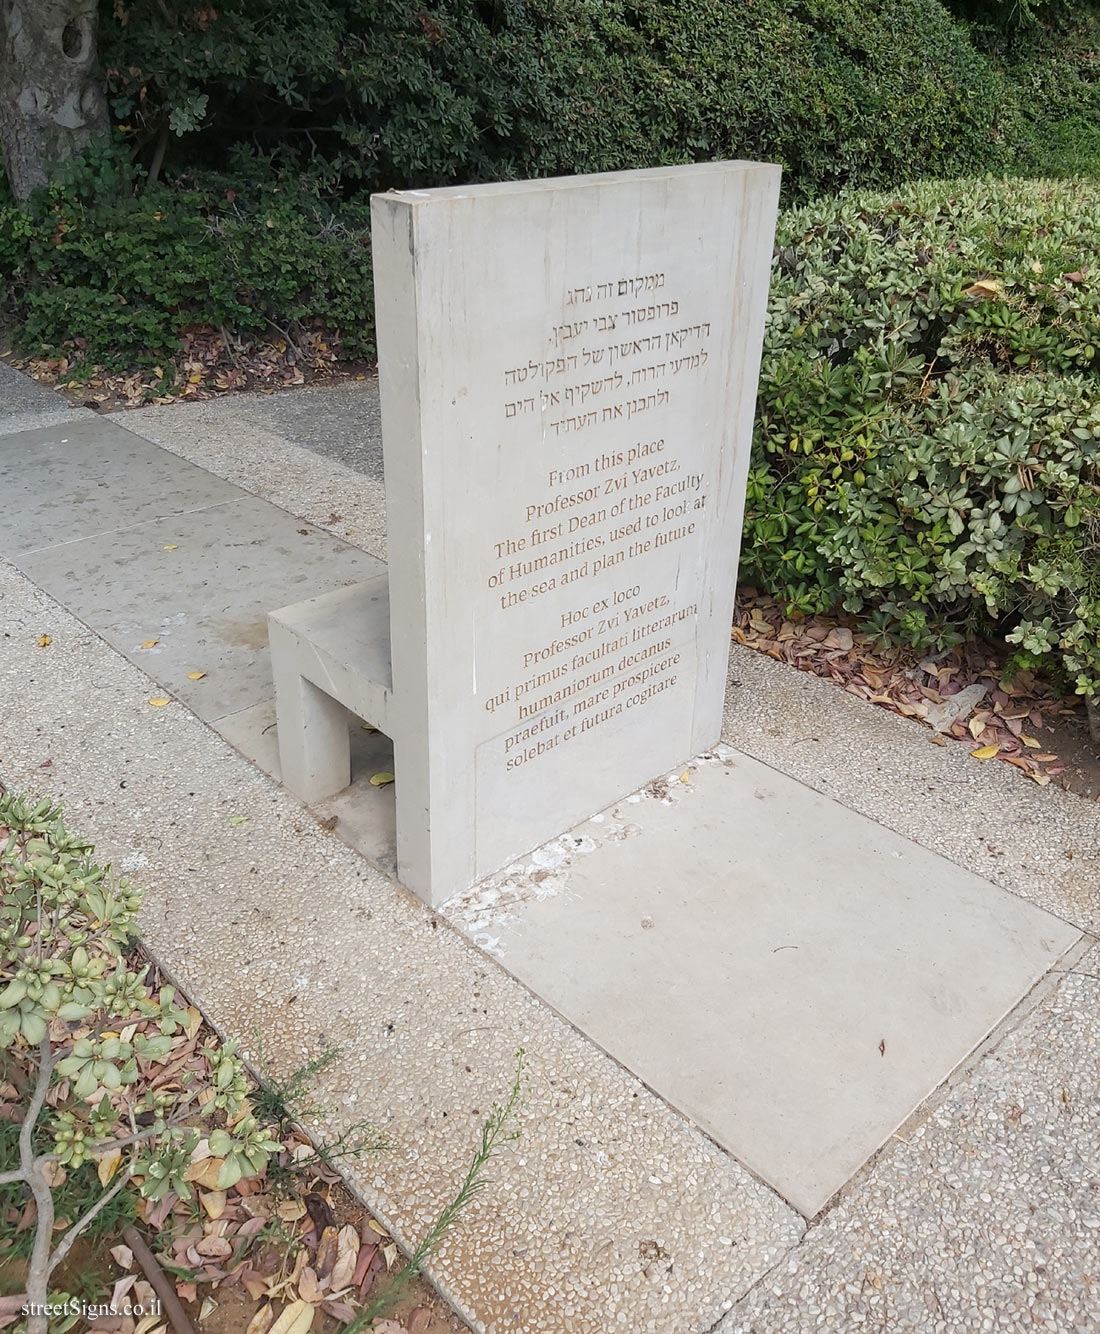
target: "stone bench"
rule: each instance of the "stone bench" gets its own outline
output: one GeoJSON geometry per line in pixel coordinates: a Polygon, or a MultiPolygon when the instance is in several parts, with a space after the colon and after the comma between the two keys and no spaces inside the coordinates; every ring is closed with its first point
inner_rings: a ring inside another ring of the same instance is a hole
{"type": "Polygon", "coordinates": [[[276,695],[280,762],[283,784],[307,803],[315,803],[346,788],[351,783],[351,749],[346,709],[393,739],[389,575],[383,574],[357,584],[280,609],[269,616],[269,640],[276,695]]]}
{"type": "Polygon", "coordinates": [[[709,163],[589,176],[384,194],[372,199],[372,236],[387,507],[388,575],[272,613],[271,641],[283,782],[308,802],[332,796],[350,781],[348,709],[393,740],[398,877],[414,892],[436,904],[537,848],[719,741],[750,442],[779,188],[779,168],[755,163],[709,163]]]}

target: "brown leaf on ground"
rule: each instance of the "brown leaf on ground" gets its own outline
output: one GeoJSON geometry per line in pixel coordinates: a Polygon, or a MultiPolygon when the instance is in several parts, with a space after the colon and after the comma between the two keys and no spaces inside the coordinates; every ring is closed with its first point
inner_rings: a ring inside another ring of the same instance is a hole
{"type": "MultiPolygon", "coordinates": [[[[1043,786],[1065,770],[1050,741],[1042,742],[1032,733],[1049,731],[1057,719],[1079,712],[1079,700],[1066,698],[1031,671],[1022,671],[1007,679],[996,649],[986,644],[969,643],[939,654],[920,656],[902,648],[884,647],[858,628],[857,623],[826,616],[799,617],[757,590],[742,588],[730,639],[803,671],[809,671],[874,704],[923,722],[930,711],[939,713],[944,730],[952,698],[970,687],[977,696],[985,689],[985,700],[953,722],[945,734],[956,740],[985,743],[970,753],[1007,762],[1043,786]]],[[[941,745],[949,744],[936,734],[932,739],[941,745]]]]}

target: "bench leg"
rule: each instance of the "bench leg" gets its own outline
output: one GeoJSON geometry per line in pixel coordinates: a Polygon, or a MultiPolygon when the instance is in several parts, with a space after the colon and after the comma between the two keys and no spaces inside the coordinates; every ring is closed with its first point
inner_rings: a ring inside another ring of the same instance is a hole
{"type": "Polygon", "coordinates": [[[350,737],[346,711],[338,702],[300,675],[293,662],[295,644],[279,642],[272,632],[271,653],[275,686],[278,742],[283,785],[306,803],[316,802],[346,788],[351,780],[350,737]]]}

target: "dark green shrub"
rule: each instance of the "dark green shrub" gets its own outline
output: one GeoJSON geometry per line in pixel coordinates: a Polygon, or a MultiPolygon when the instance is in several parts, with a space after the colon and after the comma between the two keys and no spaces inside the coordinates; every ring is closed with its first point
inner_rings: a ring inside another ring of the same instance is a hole
{"type": "Polygon", "coordinates": [[[186,189],[157,185],[139,192],[115,154],[102,154],[69,168],[50,188],[35,195],[26,213],[0,205],[0,251],[13,277],[9,300],[19,324],[18,342],[25,351],[53,354],[74,343],[86,359],[115,365],[160,358],[178,348],[182,331],[190,325],[222,326],[249,337],[311,317],[320,317],[339,333],[346,356],[368,355],[373,348],[372,292],[366,208],[344,205],[339,214],[288,176],[231,188],[212,178],[186,189]]]}
{"type": "MultiPolygon", "coordinates": [[[[170,356],[188,325],[220,325],[245,336],[314,316],[339,329],[348,356],[370,354],[372,330],[366,196],[371,190],[479,179],[542,176],[726,157],[770,158],[784,164],[787,197],[807,197],[851,183],[888,186],[920,174],[946,175],[1036,162],[1030,125],[1007,80],[937,0],[698,0],[689,6],[649,0],[381,0],[368,6],[353,0],[226,0],[214,7],[172,0],[102,0],[101,62],[119,132],[118,143],[69,170],[22,216],[0,200],[0,272],[7,280],[7,306],[24,350],[51,353],[75,342],[90,360],[117,364],[170,356]]],[[[1082,101],[1046,137],[1063,161],[1087,157],[1097,124],[1082,101]]]]}
{"type": "Polygon", "coordinates": [[[1045,175],[1100,174],[1100,3],[1096,0],[1046,0],[1042,3],[1016,3],[1010,0],[963,5],[973,45],[998,69],[1014,89],[1021,111],[1025,145],[1020,165],[1045,175]]]}
{"type": "Polygon", "coordinates": [[[952,184],[923,183],[888,195],[848,194],[789,212],[780,221],[747,514],[745,573],[798,608],[813,612],[844,606],[889,636],[922,648],[980,630],[998,632],[1020,647],[1020,661],[1055,660],[1085,695],[1100,695],[1100,403],[1096,365],[1100,343],[1100,182],[983,181],[952,184]]]}
{"type": "Polygon", "coordinates": [[[1019,114],[1009,89],[937,0],[695,0],[689,5],[657,0],[407,0],[223,1],[209,7],[169,0],[102,0],[101,40],[112,107],[146,164],[167,143],[170,163],[223,160],[234,143],[299,153],[348,187],[373,189],[623,168],[731,156],[780,160],[787,169],[787,189],[797,197],[850,182],[892,184],[905,176],[985,170],[1015,152],[1019,114]]]}

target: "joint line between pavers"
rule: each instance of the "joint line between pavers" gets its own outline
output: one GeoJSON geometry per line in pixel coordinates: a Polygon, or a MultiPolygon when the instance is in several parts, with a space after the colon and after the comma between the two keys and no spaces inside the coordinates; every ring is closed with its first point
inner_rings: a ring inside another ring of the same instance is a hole
{"type": "MultiPolygon", "coordinates": [[[[168,520],[192,515],[254,499],[250,493],[244,492],[242,487],[242,494],[219,502],[175,510],[132,524],[109,528],[77,538],[9,554],[7,558],[17,565],[24,558],[45,552],[58,550],[64,547],[96,540],[119,533],[131,532],[139,528],[168,520]]],[[[33,576],[27,575],[34,582],[33,576]]]]}
{"type": "MultiPolygon", "coordinates": [[[[273,691],[261,699],[255,700],[251,703],[243,706],[209,718],[202,718],[196,712],[195,716],[211,727],[238,715],[249,712],[261,704],[272,702],[275,697],[273,691]]],[[[195,710],[185,703],[181,702],[183,707],[195,714],[195,710]]],[[[264,772],[253,760],[248,761],[264,772]]],[[[369,858],[360,853],[364,860],[370,862],[369,858]]]]}

